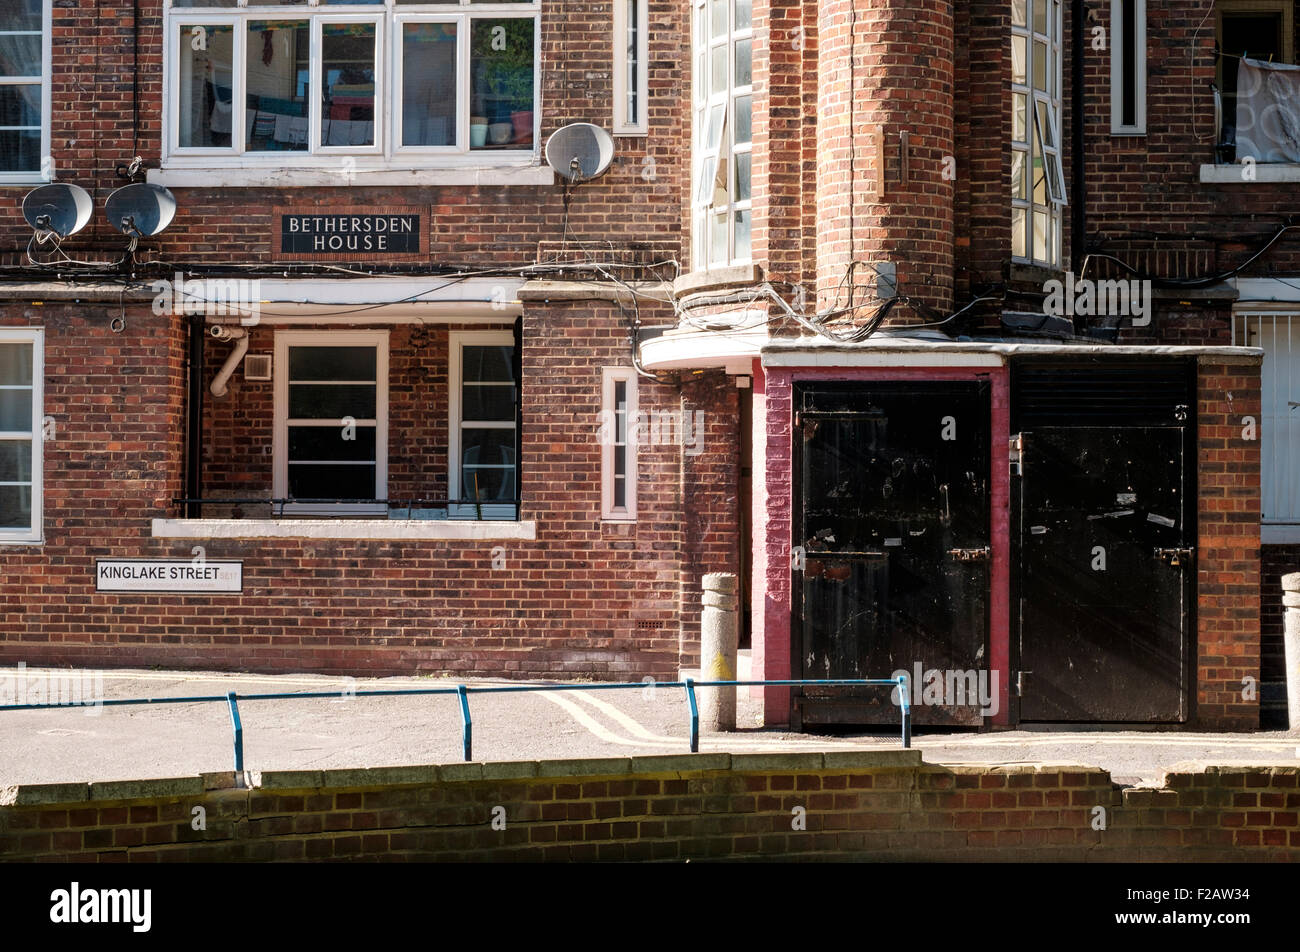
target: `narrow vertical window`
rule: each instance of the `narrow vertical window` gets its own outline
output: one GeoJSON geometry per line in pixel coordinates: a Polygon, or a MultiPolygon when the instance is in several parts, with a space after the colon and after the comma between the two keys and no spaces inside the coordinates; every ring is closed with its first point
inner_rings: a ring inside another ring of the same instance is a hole
{"type": "Polygon", "coordinates": [[[1111,132],[1116,135],[1135,135],[1146,134],[1146,6],[1145,0],[1111,0],[1111,132]]]}
{"type": "Polygon", "coordinates": [[[30,329],[0,329],[0,542],[32,542],[41,540],[43,332],[30,329]]]}
{"type": "Polygon", "coordinates": [[[1059,133],[1061,126],[1061,67],[1062,5],[1060,0],[1011,0],[1011,175],[1012,258],[1055,269],[1062,265],[1062,209],[1068,203],[1059,133]]]}
{"type": "Polygon", "coordinates": [[[648,54],[648,0],[615,0],[614,21],[614,105],[613,132],[620,135],[644,135],[648,132],[647,114],[648,54]]]}
{"type": "Polygon", "coordinates": [[[600,435],[602,458],[602,518],[606,520],[634,520],[636,516],[636,451],[637,421],[636,374],[632,368],[605,368],[603,375],[600,435]]]}
{"type": "Polygon", "coordinates": [[[517,405],[519,389],[514,370],[514,338],[511,332],[482,331],[451,334],[451,372],[449,461],[449,516],[461,519],[517,519],[517,405]]]}

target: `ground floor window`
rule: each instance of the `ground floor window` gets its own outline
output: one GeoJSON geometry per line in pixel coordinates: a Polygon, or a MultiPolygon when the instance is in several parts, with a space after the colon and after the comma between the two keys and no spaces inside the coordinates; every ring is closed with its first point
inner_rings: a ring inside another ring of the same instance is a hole
{"type": "Polygon", "coordinates": [[[387,515],[387,487],[388,332],[382,331],[283,331],[276,334],[274,429],[274,496],[302,501],[284,511],[387,515]]]}
{"type": "Polygon", "coordinates": [[[601,425],[602,473],[602,518],[609,520],[634,520],[636,516],[636,441],[635,424],[638,417],[636,384],[638,376],[633,368],[605,368],[603,372],[601,425]]]}
{"type": "Polygon", "coordinates": [[[449,465],[449,514],[453,518],[516,518],[518,493],[517,476],[517,411],[519,392],[516,370],[514,335],[509,331],[470,331],[450,334],[449,465]]]}
{"type": "Polygon", "coordinates": [[[43,331],[36,329],[12,329],[0,329],[0,542],[28,542],[41,540],[43,331]]]}

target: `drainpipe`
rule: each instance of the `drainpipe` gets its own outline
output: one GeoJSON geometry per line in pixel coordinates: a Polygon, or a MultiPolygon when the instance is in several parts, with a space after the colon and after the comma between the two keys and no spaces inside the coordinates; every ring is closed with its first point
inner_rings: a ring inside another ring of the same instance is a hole
{"type": "MultiPolygon", "coordinates": [[[[200,499],[202,491],[202,463],[203,375],[205,343],[205,322],[202,315],[193,315],[190,321],[189,337],[188,418],[187,447],[187,475],[186,496],[191,499],[200,499]]],[[[192,502],[186,508],[186,517],[191,518],[201,518],[201,505],[192,502]]]]}
{"type": "Polygon", "coordinates": [[[234,345],[222,367],[210,386],[211,393],[218,398],[227,394],[227,383],[247,352],[249,344],[247,332],[241,328],[236,328],[214,325],[211,329],[211,334],[215,339],[223,341],[233,341],[234,345]]]}
{"type": "MultiPolygon", "coordinates": [[[[1071,15],[1072,46],[1071,53],[1072,101],[1071,106],[1072,130],[1071,263],[1074,271],[1081,277],[1080,265],[1086,250],[1087,239],[1085,145],[1085,75],[1084,71],[1086,10],[1084,0],[1072,0],[1071,15]]],[[[1080,332],[1080,320],[1075,316],[1075,334],[1080,332]]]]}

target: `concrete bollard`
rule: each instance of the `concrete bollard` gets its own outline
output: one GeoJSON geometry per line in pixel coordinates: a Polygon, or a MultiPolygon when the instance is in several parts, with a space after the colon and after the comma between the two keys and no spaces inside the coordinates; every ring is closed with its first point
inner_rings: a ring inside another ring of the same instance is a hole
{"type": "Polygon", "coordinates": [[[1300,730],[1300,572],[1282,575],[1284,615],[1284,655],[1289,723],[1290,730],[1300,730]]]}
{"type": "MultiPolygon", "coordinates": [[[[710,573],[703,576],[701,635],[701,680],[710,681],[736,680],[737,676],[738,629],[738,580],[736,575],[728,573],[710,573]]],[[[701,688],[697,691],[701,731],[731,731],[736,727],[736,688],[701,688]]]]}

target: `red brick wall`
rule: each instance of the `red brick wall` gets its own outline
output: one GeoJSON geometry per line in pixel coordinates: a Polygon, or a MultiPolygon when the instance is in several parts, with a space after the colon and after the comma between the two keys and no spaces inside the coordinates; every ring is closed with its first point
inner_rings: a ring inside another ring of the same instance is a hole
{"type": "Polygon", "coordinates": [[[1202,361],[1198,373],[1198,396],[1197,687],[1196,724],[1210,729],[1254,730],[1258,725],[1258,689],[1248,698],[1243,678],[1260,678],[1260,494],[1258,425],[1260,410],[1258,367],[1252,362],[1222,362],[1202,361]],[[1243,439],[1246,416],[1256,420],[1256,439],[1243,439]]]}
{"type": "MultiPolygon", "coordinates": [[[[679,661],[698,653],[698,575],[736,566],[736,456],[734,383],[713,379],[691,385],[685,405],[706,411],[701,454],[693,458],[671,443],[640,446],[637,523],[605,523],[600,518],[601,367],[629,365],[625,317],[613,305],[591,302],[529,306],[524,317],[522,519],[537,521],[536,542],[370,542],[315,540],[201,540],[207,558],[244,560],[243,595],[95,594],[95,557],[190,558],[194,541],[151,538],[150,519],[178,515],[170,500],[183,494],[185,340],[180,321],[132,308],[123,334],[112,334],[103,307],[35,307],[7,324],[41,324],[47,329],[45,409],[57,420],[58,438],[46,448],[45,545],[0,548],[5,583],[0,598],[0,659],[34,663],[200,667],[381,673],[443,672],[464,675],[675,677],[679,661]],[[504,548],[505,568],[492,569],[494,547],[504,548]]],[[[391,444],[398,490],[433,495],[446,471],[446,327],[424,328],[425,345],[415,346],[411,327],[394,327],[391,444]]],[[[269,496],[271,467],[261,451],[270,434],[269,385],[238,383],[226,397],[207,399],[206,442],[211,451],[206,488],[269,496]]],[[[640,407],[675,412],[684,405],[676,384],[640,379],[640,407]]],[[[254,351],[269,343],[269,328],[258,326],[254,351]]],[[[225,347],[210,352],[206,384],[225,347]]]]}
{"type": "Polygon", "coordinates": [[[1283,861],[1300,859],[1298,768],[1215,767],[1167,774],[1160,788],[1119,788],[1103,770],[1069,766],[922,765],[918,751],[705,755],[266,773],[256,775],[253,789],[232,789],[230,775],[100,784],[55,784],[10,788],[0,812],[0,858],[6,861],[165,862],[354,860],[363,859],[554,861],[627,861],[743,858],[881,861],[1283,861]],[[203,807],[204,829],[195,830],[195,807],[203,807]]]}

